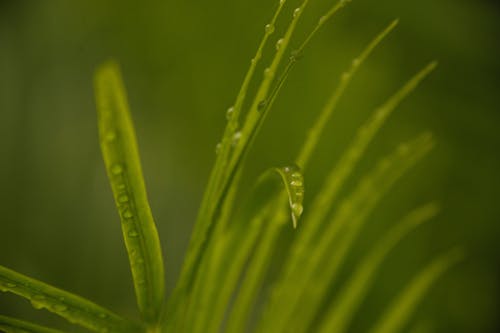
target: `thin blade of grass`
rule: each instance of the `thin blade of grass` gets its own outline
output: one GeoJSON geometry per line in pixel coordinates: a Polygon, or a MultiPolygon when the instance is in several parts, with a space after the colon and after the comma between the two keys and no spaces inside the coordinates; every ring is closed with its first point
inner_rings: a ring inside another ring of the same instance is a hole
{"type": "MultiPolygon", "coordinates": [[[[252,60],[236,99],[235,104],[229,109],[227,114],[228,122],[225,129],[219,152],[217,154],[216,162],[212,171],[204,198],[201,205],[198,216],[198,220],[203,220],[207,217],[209,212],[215,209],[214,204],[213,196],[216,192],[216,188],[220,185],[220,180],[221,174],[227,166],[234,135],[238,127],[238,123],[250,84],[254,76],[257,65],[262,57],[263,51],[270,37],[274,32],[274,27],[279,16],[286,1],[280,1],[277,9],[270,23],[266,26],[264,35],[252,60]]],[[[194,233],[194,237],[199,237],[202,223],[196,223],[194,233]]]]}
{"type": "Polygon", "coordinates": [[[305,329],[308,327],[304,324],[313,322],[315,313],[322,307],[323,302],[322,297],[337,278],[339,270],[369,215],[381,199],[398,179],[433,147],[432,137],[428,132],[409,143],[401,144],[389,158],[381,162],[374,176],[367,178],[361,183],[360,192],[352,198],[352,201],[341,207],[331,223],[330,229],[325,234],[321,233],[317,249],[317,256],[320,260],[314,269],[310,282],[312,287],[304,291],[300,301],[306,309],[302,311],[297,306],[292,320],[305,329]],[[303,321],[298,320],[303,317],[303,321]]]}
{"type": "Polygon", "coordinates": [[[145,321],[154,325],[158,320],[164,297],[164,269],[160,242],[149,204],[145,187],[135,133],[128,106],[125,90],[118,65],[113,62],[108,62],[98,69],[95,76],[95,84],[99,131],[101,148],[108,176],[122,223],[122,229],[131,267],[138,306],[145,321]]]}
{"type": "MultiPolygon", "coordinates": [[[[360,128],[357,135],[346,151],[341,157],[340,161],[328,176],[323,189],[319,192],[308,211],[311,212],[305,218],[301,231],[291,248],[291,253],[285,265],[284,271],[285,276],[302,264],[299,263],[307,248],[314,245],[320,229],[327,214],[332,206],[341,187],[361,157],[374,136],[386,119],[395,108],[435,67],[437,63],[431,63],[418,73],[411,79],[385,103],[375,111],[371,118],[360,128]]],[[[307,157],[304,161],[308,160],[309,152],[302,155],[307,157]]],[[[372,44],[376,46],[378,38],[377,37],[372,44]]],[[[390,31],[391,25],[385,30],[390,31]]],[[[384,31],[380,36],[384,37],[384,31]]],[[[304,148],[304,152],[310,148],[304,148]]],[[[363,59],[362,56],[357,59],[363,59]]]]}
{"type": "MultiPolygon", "coordinates": [[[[225,313],[227,309],[230,298],[233,294],[241,275],[242,268],[246,265],[253,251],[258,254],[251,257],[259,258],[260,244],[255,248],[257,237],[261,237],[259,243],[266,239],[266,232],[274,229],[273,227],[261,226],[265,219],[269,220],[273,215],[277,207],[275,200],[271,199],[271,202],[265,204],[258,215],[254,218],[250,226],[234,226],[238,232],[233,234],[232,248],[228,249],[221,254],[226,255],[227,265],[225,268],[219,270],[217,280],[214,280],[214,284],[218,284],[218,288],[212,289],[212,294],[209,298],[213,302],[207,307],[213,310],[205,330],[207,332],[218,332],[225,313]]],[[[297,166],[293,165],[281,168],[274,168],[263,174],[259,179],[258,184],[262,184],[272,181],[278,174],[284,186],[285,191],[289,204],[289,208],[295,225],[302,212],[302,204],[304,196],[304,179],[301,171],[297,166]]],[[[245,281],[248,276],[252,276],[261,271],[250,265],[245,276],[245,281]]],[[[255,296],[255,293],[249,291],[244,281],[239,294],[255,296]]],[[[235,328],[228,327],[233,324],[230,318],[227,331],[235,331],[235,328]]],[[[241,304],[236,300],[236,308],[241,304]]],[[[272,221],[267,221],[269,225],[272,221]]]]}
{"type": "MultiPolygon", "coordinates": [[[[322,221],[328,213],[334,202],[341,188],[363,155],[375,135],[395,108],[416,88],[420,82],[430,74],[437,66],[437,62],[432,62],[420,71],[412,78],[399,90],[381,106],[375,111],[371,117],[359,130],[353,141],[336,166],[327,177],[324,188],[318,194],[312,204],[310,209],[311,215],[307,218],[312,221],[322,221]]],[[[303,232],[302,237],[307,238],[316,231],[308,230],[303,232]]],[[[320,225],[311,223],[311,230],[320,225]]]]}
{"type": "Polygon", "coordinates": [[[25,321],[5,316],[0,315],[0,331],[7,333],[64,333],[58,330],[42,326],[25,321]]]}
{"type": "Polygon", "coordinates": [[[427,292],[437,279],[441,276],[452,266],[459,262],[463,257],[462,251],[458,249],[454,249],[440,256],[423,269],[408,285],[392,303],[374,326],[370,333],[393,333],[400,332],[408,320],[417,305],[423,298],[427,292]]]}
{"type": "Polygon", "coordinates": [[[341,333],[346,331],[354,314],[359,307],[374,279],[374,277],[380,267],[382,262],[396,245],[408,234],[418,226],[436,216],[438,209],[437,204],[428,204],[412,212],[386,234],[362,260],[353,274],[347,281],[347,286],[342,287],[340,294],[330,305],[328,309],[323,316],[324,320],[315,331],[327,333],[332,332],[341,333]]]}
{"type": "Polygon", "coordinates": [[[340,99],[351,82],[357,72],[361,66],[375,49],[397,25],[399,21],[398,20],[394,20],[381,32],[375,37],[361,53],[361,54],[352,61],[350,67],[341,76],[339,84],[330,97],[322,111],[312,127],[309,131],[305,142],[295,162],[304,169],[306,168],[312,154],[332,114],[335,110],[340,99]]]}
{"type": "Polygon", "coordinates": [[[355,190],[343,201],[331,222],[322,232],[319,238],[308,244],[300,244],[290,256],[271,296],[269,307],[265,312],[261,327],[263,332],[278,332],[293,326],[293,332],[301,332],[308,327],[322,301],[322,295],[335,279],[338,270],[350,248],[360,231],[366,219],[383,196],[398,179],[417,161],[431,149],[432,145],[431,135],[427,133],[409,143],[400,145],[396,151],[384,159],[366,176],[359,183],[355,190]],[[341,230],[341,237],[338,237],[341,230]]]}
{"type": "MultiPolygon", "coordinates": [[[[235,141],[232,137],[232,151],[229,162],[221,165],[220,178],[216,179],[213,190],[213,195],[209,195],[211,204],[209,208],[204,215],[200,223],[199,232],[197,232],[187,254],[181,276],[181,282],[176,293],[169,304],[176,304],[180,294],[185,293],[190,293],[195,279],[196,272],[196,268],[201,266],[200,264],[203,256],[212,236],[214,222],[217,220],[227,195],[231,190],[231,186],[236,186],[234,183],[235,176],[239,173],[242,161],[246,155],[259,126],[259,122],[264,119],[265,114],[261,112],[263,108],[261,104],[267,97],[277,69],[283,58],[284,53],[302,13],[309,0],[304,0],[301,5],[295,12],[282,40],[280,49],[278,48],[270,66],[266,70],[264,78],[259,86],[255,97],[248,113],[242,130],[235,133],[239,139],[235,141]]],[[[175,305],[169,305],[169,309],[175,312],[175,305]]]]}
{"type": "MultiPolygon", "coordinates": [[[[287,221],[287,216],[273,214],[272,218],[264,227],[261,238],[250,262],[240,288],[238,292],[229,316],[228,317],[226,332],[244,332],[247,326],[250,314],[253,307],[256,303],[256,298],[261,288],[267,271],[271,262],[272,255],[276,241],[283,227],[284,222],[287,221]]],[[[281,206],[281,199],[279,196],[274,206],[281,206]]]]}
{"type": "Polygon", "coordinates": [[[4,267],[0,265],[0,291],[13,293],[29,300],[34,308],[39,309],[45,309],[62,317],[72,323],[77,324],[96,332],[106,333],[109,332],[137,332],[141,327],[128,321],[101,306],[94,303],[80,296],[68,292],[31,278],[4,267]]]}
{"type": "Polygon", "coordinates": [[[257,65],[262,57],[262,53],[270,37],[274,31],[275,24],[287,0],[279,1],[278,9],[275,12],[271,21],[266,27],[265,32],[241,87],[230,115],[221,143],[220,150],[217,155],[216,161],[211,173],[207,187],[201,205],[184,262],[180,277],[172,296],[169,299],[166,311],[165,318],[170,318],[170,323],[175,322],[171,319],[176,316],[175,312],[184,307],[179,305],[183,294],[188,293],[193,283],[196,273],[196,269],[203,253],[203,248],[206,244],[209,231],[217,208],[220,204],[221,192],[221,184],[226,173],[230,158],[230,154],[232,150],[233,137],[237,129],[239,119],[248,90],[248,88],[254,76],[257,65]]]}
{"type": "Polygon", "coordinates": [[[204,325],[197,323],[197,329],[192,332],[200,332],[214,333],[219,331],[231,298],[237,288],[239,280],[258,240],[263,231],[263,224],[269,215],[270,207],[266,206],[250,221],[249,225],[244,225],[245,231],[242,227],[232,231],[232,233],[227,235],[228,239],[224,248],[217,245],[219,241],[215,242],[214,247],[219,250],[214,252],[214,256],[209,265],[213,265],[211,275],[208,276],[212,278],[205,281],[205,289],[209,289],[205,301],[207,307],[201,307],[212,311],[198,312],[203,319],[204,325]],[[211,285],[213,288],[206,288],[211,285]]]}

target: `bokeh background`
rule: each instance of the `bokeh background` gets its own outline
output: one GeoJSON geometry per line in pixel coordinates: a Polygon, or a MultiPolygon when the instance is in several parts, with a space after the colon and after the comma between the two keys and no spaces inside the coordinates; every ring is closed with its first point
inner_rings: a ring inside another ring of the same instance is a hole
{"type": "MultiPolygon", "coordinates": [[[[168,291],[174,287],[192,226],[225,121],[225,110],[232,104],[250,60],[278,1],[267,0],[153,1],[76,0],[72,1],[0,0],[0,264],[83,295],[130,316],[135,316],[134,296],[118,218],[108,185],[98,145],[92,83],[93,69],[111,56],[121,63],[136,126],[150,200],[158,224],[166,260],[168,291]]],[[[350,262],[367,251],[375,239],[409,209],[430,200],[442,203],[441,216],[414,233],[388,258],[351,331],[360,332],[369,326],[399,288],[436,254],[457,245],[466,248],[467,259],[448,273],[432,290],[412,320],[436,332],[500,332],[500,96],[500,4],[493,0],[355,1],[320,32],[292,73],[250,155],[242,188],[249,188],[262,170],[292,161],[309,127],[335,85],[342,70],[375,34],[397,16],[402,20],[397,30],[379,47],[356,77],[339,106],[306,175],[307,194],[313,195],[357,128],[369,113],[416,71],[435,58],[440,62],[439,69],[393,114],[354,175],[365,173],[381,154],[389,152],[397,143],[430,129],[438,140],[437,148],[401,181],[375,212],[350,262]]],[[[0,312],[65,328],[67,324],[47,312],[32,310],[28,302],[7,294],[0,294],[0,312]]],[[[301,39],[333,1],[312,0],[291,47],[299,45],[301,39]]],[[[299,1],[290,0],[284,17],[288,18],[299,1]]],[[[279,38],[282,28],[273,37],[279,38]]]]}

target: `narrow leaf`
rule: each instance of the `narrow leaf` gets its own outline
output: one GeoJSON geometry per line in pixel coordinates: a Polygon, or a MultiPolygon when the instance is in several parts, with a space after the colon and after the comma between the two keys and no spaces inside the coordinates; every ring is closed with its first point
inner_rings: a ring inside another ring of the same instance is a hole
{"type": "Polygon", "coordinates": [[[336,166],[327,177],[325,184],[321,192],[319,192],[311,207],[311,214],[310,219],[314,221],[321,221],[327,215],[335,200],[342,186],[351,173],[375,135],[395,108],[400,104],[405,97],[417,87],[419,83],[433,71],[437,64],[434,62],[428,65],[407,82],[406,84],[374,112],[370,119],[360,128],[355,138],[336,166]]]}
{"type": "Polygon", "coordinates": [[[42,326],[25,321],[5,316],[0,315],[0,331],[7,333],[64,333],[58,330],[42,326]]]}
{"type": "Polygon", "coordinates": [[[322,296],[329,285],[333,282],[344,259],[370,213],[388,190],[405,172],[411,166],[430,150],[432,146],[431,136],[427,133],[407,144],[401,144],[396,151],[384,159],[366,176],[362,178],[355,190],[342,202],[331,221],[314,240],[309,243],[298,243],[300,238],[296,240],[274,291],[262,322],[263,331],[278,332],[288,327],[293,327],[295,332],[302,332],[313,318],[322,301],[322,296]]]}
{"type": "MultiPolygon", "coordinates": [[[[214,174],[214,183],[209,185],[213,192],[206,195],[207,200],[202,207],[193,238],[189,247],[181,274],[181,281],[169,303],[168,312],[174,312],[181,293],[189,292],[195,278],[197,267],[201,267],[200,263],[203,259],[206,248],[210,242],[214,228],[214,224],[224,204],[227,194],[231,192],[231,187],[235,185],[234,181],[241,168],[242,163],[265,117],[266,112],[262,112],[266,107],[267,99],[278,68],[282,61],[285,51],[303,11],[309,0],[303,0],[301,6],[297,8],[273,59],[270,65],[265,71],[264,78],[259,86],[246,118],[242,129],[234,133],[234,137],[224,139],[230,139],[232,144],[230,159],[215,166],[222,169],[214,174]]],[[[279,10],[284,3],[280,2],[279,10]]],[[[224,142],[222,146],[224,152],[224,142]]]]}
{"type": "Polygon", "coordinates": [[[114,332],[136,332],[141,328],[129,322],[108,310],[92,302],[74,294],[62,290],[31,278],[4,267],[0,266],[0,291],[13,293],[29,300],[34,308],[39,309],[45,309],[62,317],[71,322],[82,326],[94,331],[103,333],[114,332]]]}
{"type": "Polygon", "coordinates": [[[340,99],[350,84],[353,78],[361,66],[373,51],[398,24],[398,20],[394,20],[368,44],[366,48],[351,63],[350,67],[341,76],[339,84],[330,97],[313,126],[310,130],[303,146],[297,158],[297,164],[305,169],[316,146],[332,114],[335,110],[340,99]]]}
{"type": "Polygon", "coordinates": [[[192,285],[195,278],[197,266],[198,268],[206,245],[209,231],[212,226],[214,216],[218,206],[221,205],[221,194],[224,180],[228,173],[227,169],[231,157],[230,154],[232,147],[234,137],[238,129],[239,118],[251,82],[254,76],[257,65],[262,57],[263,50],[267,44],[270,37],[274,32],[276,22],[286,1],[281,1],[276,10],[270,23],[266,25],[264,35],[262,39],[245,77],[236,99],[235,105],[228,110],[228,120],[217,156],[216,161],[211,173],[203,198],[182,269],[180,277],[172,296],[169,299],[166,311],[166,317],[170,318],[167,324],[168,328],[175,322],[179,309],[184,308],[178,304],[182,302],[181,295],[188,292],[192,285]]]}
{"type": "Polygon", "coordinates": [[[355,312],[358,308],[365,296],[367,291],[380,267],[382,262],[388,254],[398,242],[410,232],[422,223],[429,220],[437,214],[438,209],[435,204],[429,204],[412,212],[388,232],[386,236],[379,241],[374,248],[370,250],[368,255],[360,262],[352,276],[348,278],[347,286],[342,287],[340,295],[333,301],[324,315],[324,320],[317,332],[333,332],[340,333],[345,332],[355,312]]]}
{"type": "MultiPolygon", "coordinates": [[[[210,253],[202,263],[209,268],[199,278],[200,283],[197,287],[204,292],[195,293],[194,302],[198,303],[197,309],[192,311],[188,317],[193,319],[196,329],[188,331],[199,332],[218,332],[231,298],[241,278],[243,269],[247,264],[249,258],[258,258],[253,252],[259,253],[261,245],[267,239],[265,234],[270,228],[263,226],[263,222],[272,223],[269,218],[274,215],[277,205],[277,201],[263,201],[259,188],[265,188],[269,184],[277,184],[276,179],[280,180],[287,196],[293,221],[298,221],[302,212],[302,203],[304,196],[304,180],[300,169],[295,165],[271,169],[259,178],[255,191],[252,195],[256,203],[247,211],[258,211],[259,213],[251,219],[250,223],[244,225],[238,224],[232,224],[226,233],[219,234],[216,242],[211,243],[209,247],[210,253]],[[211,311],[203,311],[203,309],[211,309],[211,311]]],[[[243,294],[248,294],[247,278],[261,271],[250,264],[240,289],[243,294]]],[[[241,304],[236,300],[237,305],[241,304]]]]}
{"type": "Polygon", "coordinates": [[[148,202],[133,125],[119,68],[117,64],[110,62],[100,67],[96,73],[95,84],[100,141],[107,172],[121,220],[123,233],[131,267],[138,306],[145,320],[150,323],[154,323],[158,320],[164,297],[164,271],[161,248],[156,228],[148,202]]]}
{"type": "Polygon", "coordinates": [[[455,249],[440,256],[423,269],[409,284],[393,302],[375,325],[369,333],[393,333],[400,332],[408,320],[417,305],[423,298],[427,292],[437,279],[451,267],[462,259],[463,255],[461,250],[455,249]]]}

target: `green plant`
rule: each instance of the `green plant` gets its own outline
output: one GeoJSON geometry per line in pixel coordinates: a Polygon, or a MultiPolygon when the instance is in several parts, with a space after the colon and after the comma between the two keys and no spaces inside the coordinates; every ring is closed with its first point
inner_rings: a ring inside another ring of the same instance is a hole
{"type": "MultiPolygon", "coordinates": [[[[165,299],[163,263],[160,243],[147,198],[133,126],[118,66],[110,61],[97,70],[95,81],[100,141],[107,172],[121,220],[123,233],[130,263],[141,320],[138,324],[83,298],[22,275],[0,266],[0,289],[29,299],[35,308],[44,308],[76,324],[97,332],[242,332],[248,328],[257,332],[345,332],[385,256],[402,238],[417,226],[435,216],[438,209],[432,202],[411,212],[374,245],[332,302],[326,296],[336,281],[339,270],[370,213],[397,180],[433,147],[432,135],[425,133],[406,143],[401,143],[392,154],[381,159],[347,196],[340,197],[340,190],[377,132],[394,109],[437,66],[433,62],[419,72],[374,112],[360,129],[336,166],[327,177],[324,185],[297,226],[303,212],[304,176],[312,153],[331,115],[357,71],[373,50],[396,25],[396,20],[373,39],[342,75],[339,84],[324,107],[298,155],[295,164],[271,169],[257,181],[255,192],[243,209],[235,200],[246,156],[265,118],[290,72],[315,34],[350,1],[341,0],[324,15],[297,50],[293,51],[285,65],[285,52],[308,0],[296,9],[283,37],[277,40],[276,52],[259,85],[255,96],[247,108],[246,96],[265,47],[274,31],[274,26],[285,4],[282,0],[272,20],[266,27],[264,37],[252,61],[234,105],[227,112],[228,123],[221,141],[217,148],[217,158],[207,186],[179,282],[169,299],[165,299]],[[273,254],[284,228],[289,228],[290,215],[297,235],[285,242],[288,254],[281,262],[279,272],[269,277],[269,269],[274,260],[273,254]],[[260,299],[265,299],[264,311],[259,311],[256,322],[250,321],[260,299]],[[271,285],[271,291],[262,296],[262,287],[267,284],[271,285]],[[275,178],[284,184],[285,192],[276,187],[275,178]],[[245,110],[246,117],[241,128],[239,122],[245,110]]],[[[407,322],[410,314],[432,283],[452,264],[460,258],[460,251],[454,250],[439,257],[417,274],[373,327],[372,332],[396,332],[407,322]]],[[[54,332],[58,331],[0,315],[0,329],[9,332],[54,332]]]]}

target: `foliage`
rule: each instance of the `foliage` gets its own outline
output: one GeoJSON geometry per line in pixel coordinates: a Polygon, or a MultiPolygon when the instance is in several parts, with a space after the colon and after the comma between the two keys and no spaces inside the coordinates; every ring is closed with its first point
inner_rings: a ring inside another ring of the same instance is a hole
{"type": "MultiPolygon", "coordinates": [[[[164,271],[160,242],[147,197],[134,130],[118,65],[111,61],[101,66],[96,73],[95,83],[100,141],[107,172],[121,220],[141,319],[141,323],[135,323],[83,298],[22,275],[0,266],[0,289],[29,299],[35,308],[44,308],[74,323],[96,332],[245,332],[342,332],[347,331],[352,320],[385,257],[415,227],[436,216],[437,204],[425,205],[411,212],[392,228],[366,254],[336,297],[329,297],[336,286],[339,271],[370,214],[394,183],[433,147],[432,135],[426,132],[412,140],[399,144],[391,154],[382,158],[357,184],[353,191],[342,197],[340,191],[383,123],[399,104],[435,68],[436,63],[428,64],[379,107],[359,130],[336,166],[326,177],[323,186],[303,215],[304,179],[311,156],[329,119],[357,71],[375,48],[398,25],[396,20],[374,38],[341,76],[340,81],[310,131],[294,164],[272,168],[256,182],[255,192],[243,206],[235,199],[248,152],[287,77],[316,33],[350,1],[341,0],[322,16],[300,47],[292,52],[287,61],[285,55],[297,24],[308,4],[306,0],[296,9],[283,37],[277,40],[274,57],[265,71],[254,98],[247,104],[246,97],[263,53],[273,34],[277,20],[285,6],[285,0],[281,0],[252,61],[234,104],[227,112],[227,124],[221,141],[217,148],[217,157],[203,199],[179,281],[171,296],[165,298],[164,271]],[[277,263],[273,254],[282,242],[289,254],[277,263]],[[281,237],[291,218],[295,230],[293,237],[283,241],[281,237]],[[285,186],[275,186],[277,178],[285,186]]],[[[413,310],[436,279],[461,257],[460,251],[453,250],[438,257],[416,275],[400,293],[372,329],[376,333],[396,332],[405,327],[413,310]]],[[[7,332],[57,332],[51,329],[0,315],[0,328],[7,332]]]]}

